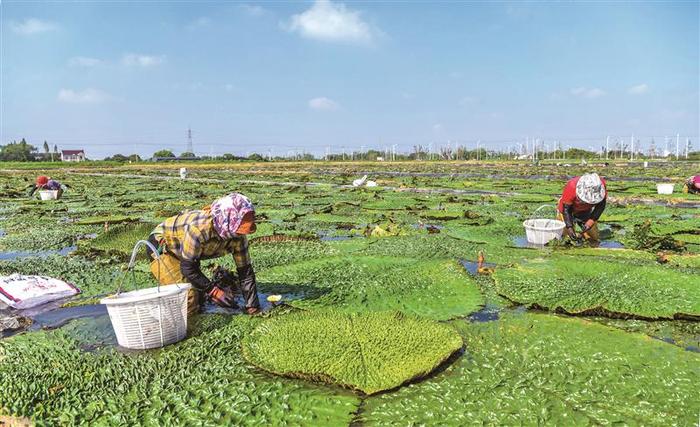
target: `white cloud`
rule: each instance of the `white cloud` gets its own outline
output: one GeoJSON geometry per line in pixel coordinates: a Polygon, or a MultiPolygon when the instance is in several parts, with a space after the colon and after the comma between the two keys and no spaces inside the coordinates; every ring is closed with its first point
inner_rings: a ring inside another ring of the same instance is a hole
{"type": "Polygon", "coordinates": [[[575,96],[592,99],[604,96],[606,92],[598,88],[592,88],[578,87],[570,90],[570,93],[575,96]]]}
{"type": "Polygon", "coordinates": [[[267,10],[260,6],[259,5],[241,4],[240,7],[249,15],[255,17],[264,16],[267,12],[267,10]]]}
{"type": "Polygon", "coordinates": [[[72,66],[89,67],[94,67],[102,64],[103,62],[102,60],[95,58],[79,56],[70,59],[68,64],[72,66]]]}
{"type": "Polygon", "coordinates": [[[112,98],[108,93],[97,89],[88,88],[81,91],[77,91],[70,89],[61,89],[58,94],[58,100],[65,103],[82,104],[96,104],[108,101],[112,98]]]}
{"type": "Polygon", "coordinates": [[[58,26],[52,22],[44,21],[34,18],[28,18],[23,21],[19,23],[15,22],[10,22],[10,27],[12,31],[18,34],[25,35],[30,35],[53,31],[59,28],[58,26]]]}
{"type": "Polygon", "coordinates": [[[233,84],[228,83],[223,86],[226,91],[229,92],[233,91],[235,87],[234,86],[233,84]]]}
{"type": "Polygon", "coordinates": [[[351,10],[341,3],[333,3],[328,0],[316,0],[311,8],[300,14],[292,15],[290,23],[286,26],[289,31],[298,33],[304,37],[323,41],[336,42],[365,43],[370,43],[378,31],[362,20],[360,12],[351,10]]]}
{"type": "Polygon", "coordinates": [[[628,89],[628,93],[636,95],[641,94],[647,93],[649,89],[649,86],[645,83],[634,86],[633,86],[628,89]]]}
{"type": "Polygon", "coordinates": [[[191,22],[185,26],[186,29],[191,31],[200,28],[206,27],[210,25],[211,21],[209,18],[205,17],[199,17],[199,18],[191,22]]]}
{"type": "Polygon", "coordinates": [[[438,123],[437,123],[432,126],[433,132],[438,133],[442,132],[444,128],[442,124],[438,123]]]}
{"type": "Polygon", "coordinates": [[[326,97],[318,97],[309,100],[308,103],[309,108],[319,111],[332,111],[337,110],[341,107],[338,103],[326,97]]]}
{"type": "Polygon", "coordinates": [[[125,54],[122,59],[122,63],[127,66],[132,66],[149,67],[158,65],[163,63],[165,59],[165,56],[156,56],[137,54],[125,54]]]}

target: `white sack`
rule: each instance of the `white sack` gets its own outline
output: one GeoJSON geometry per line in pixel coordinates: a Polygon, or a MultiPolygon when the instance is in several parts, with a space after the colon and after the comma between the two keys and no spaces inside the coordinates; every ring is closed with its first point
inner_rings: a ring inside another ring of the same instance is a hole
{"type": "Polygon", "coordinates": [[[11,307],[18,309],[24,309],[34,307],[45,303],[75,295],[81,291],[73,285],[57,279],[41,276],[29,276],[17,274],[13,274],[9,276],[0,276],[0,300],[11,307]]]}

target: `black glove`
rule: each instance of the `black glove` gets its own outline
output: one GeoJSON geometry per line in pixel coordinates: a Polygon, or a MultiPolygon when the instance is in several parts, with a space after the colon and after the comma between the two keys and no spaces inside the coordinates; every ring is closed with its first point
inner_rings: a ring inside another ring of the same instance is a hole
{"type": "Polygon", "coordinates": [[[579,237],[575,231],[573,227],[567,227],[566,230],[566,232],[569,238],[573,240],[579,240],[579,237]]]}
{"type": "Polygon", "coordinates": [[[221,288],[229,288],[235,291],[239,289],[239,281],[237,275],[229,270],[219,266],[216,266],[213,272],[212,279],[211,281],[221,288]]]}

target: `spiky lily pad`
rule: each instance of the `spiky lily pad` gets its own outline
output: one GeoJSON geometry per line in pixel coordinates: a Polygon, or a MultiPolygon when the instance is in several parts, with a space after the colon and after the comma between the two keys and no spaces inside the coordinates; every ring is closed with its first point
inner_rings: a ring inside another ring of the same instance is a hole
{"type": "Polygon", "coordinates": [[[630,333],[578,319],[570,319],[546,315],[503,315],[498,322],[477,323],[452,322],[464,337],[467,353],[442,374],[421,383],[367,400],[360,421],[365,425],[564,425],[568,426],[605,425],[695,425],[700,405],[697,395],[700,376],[698,355],[639,334],[630,333]]]}
{"type": "Polygon", "coordinates": [[[420,315],[438,320],[448,319],[469,314],[482,305],[484,300],[473,280],[456,261],[421,261],[409,258],[379,257],[346,257],[323,258],[300,263],[275,267],[261,272],[258,277],[261,284],[285,285],[291,288],[298,287],[306,292],[304,298],[289,303],[295,306],[304,308],[335,307],[347,312],[398,310],[406,313],[420,315]]]}
{"type": "Polygon", "coordinates": [[[396,312],[344,313],[337,311],[318,311],[292,314],[270,320],[262,324],[243,340],[244,355],[252,363],[267,371],[282,375],[334,383],[370,394],[397,387],[413,379],[424,376],[432,371],[451,355],[462,347],[462,339],[452,328],[446,325],[396,312]]]}
{"type": "Polygon", "coordinates": [[[559,310],[574,314],[595,314],[655,319],[660,318],[670,319],[680,317],[691,317],[700,318],[700,277],[696,274],[682,272],[675,269],[652,263],[637,265],[630,262],[563,256],[555,256],[547,259],[531,260],[509,269],[498,269],[494,275],[498,292],[513,301],[552,310],[559,310]]]}
{"type": "MultiPolygon", "coordinates": [[[[115,226],[106,232],[94,239],[82,242],[79,246],[82,250],[108,256],[115,256],[124,260],[128,260],[133,250],[135,243],[140,240],[146,240],[156,224],[148,223],[139,223],[137,224],[131,224],[115,226]]],[[[139,253],[140,259],[146,259],[145,251],[143,248],[139,253]]]]}

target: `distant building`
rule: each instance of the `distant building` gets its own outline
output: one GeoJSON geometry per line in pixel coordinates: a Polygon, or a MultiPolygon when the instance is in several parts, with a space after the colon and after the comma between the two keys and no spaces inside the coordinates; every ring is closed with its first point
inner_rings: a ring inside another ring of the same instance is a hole
{"type": "Polygon", "coordinates": [[[61,161],[72,162],[79,162],[87,160],[85,156],[84,150],[61,150],[61,161]]]}

